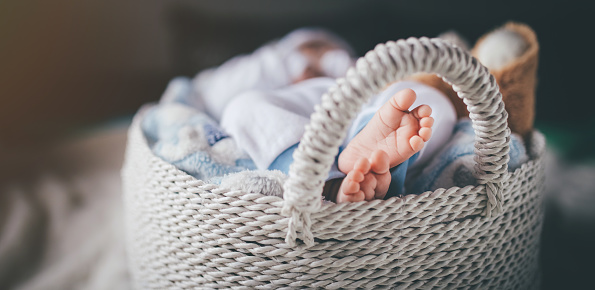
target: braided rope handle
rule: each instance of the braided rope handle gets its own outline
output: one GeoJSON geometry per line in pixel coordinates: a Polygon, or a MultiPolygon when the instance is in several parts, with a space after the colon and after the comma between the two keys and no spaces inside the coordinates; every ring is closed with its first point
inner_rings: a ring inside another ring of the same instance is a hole
{"type": "Polygon", "coordinates": [[[318,211],[321,205],[321,195],[327,175],[334,161],[340,145],[344,140],[348,126],[364,104],[372,95],[376,94],[390,82],[401,80],[415,73],[434,73],[440,76],[450,84],[467,106],[476,136],[475,141],[475,176],[481,185],[485,186],[488,199],[487,206],[483,214],[489,217],[500,214],[502,207],[502,193],[503,183],[508,176],[510,130],[507,124],[507,115],[497,83],[486,67],[481,64],[467,52],[458,47],[439,39],[413,38],[380,44],[357,61],[354,68],[349,69],[345,78],[338,79],[336,84],[322,97],[322,103],[316,107],[299,145],[293,156],[294,160],[290,168],[289,178],[284,185],[284,205],[282,213],[290,217],[286,242],[290,245],[295,245],[298,230],[302,233],[301,239],[308,245],[313,245],[314,241],[311,229],[310,213],[318,211]]]}

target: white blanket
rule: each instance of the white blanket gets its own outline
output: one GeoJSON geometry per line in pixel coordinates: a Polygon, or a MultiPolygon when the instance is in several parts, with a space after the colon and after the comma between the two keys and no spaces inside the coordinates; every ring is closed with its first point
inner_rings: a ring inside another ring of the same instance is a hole
{"type": "Polygon", "coordinates": [[[193,93],[187,104],[206,113],[219,122],[225,106],[236,96],[250,90],[274,90],[291,84],[306,68],[307,60],[298,50],[299,46],[309,41],[320,40],[333,43],[340,47],[322,59],[323,68],[327,66],[326,74],[335,77],[342,76],[353,63],[353,53],[351,47],[339,37],[323,29],[313,28],[304,28],[293,31],[277,41],[266,44],[250,54],[236,56],[217,67],[202,71],[193,79],[194,85],[193,93]],[[348,54],[348,57],[341,57],[348,54]]]}

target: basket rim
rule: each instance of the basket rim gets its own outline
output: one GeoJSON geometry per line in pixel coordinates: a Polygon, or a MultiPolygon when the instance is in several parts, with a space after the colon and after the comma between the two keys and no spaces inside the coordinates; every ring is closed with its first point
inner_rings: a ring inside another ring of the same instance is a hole
{"type": "MultiPolygon", "coordinates": [[[[478,191],[479,194],[483,193],[485,196],[485,185],[470,185],[463,187],[439,188],[433,191],[427,191],[417,194],[411,193],[400,196],[396,196],[385,199],[379,199],[371,201],[364,201],[348,203],[337,203],[330,201],[323,201],[319,211],[314,213],[326,212],[330,209],[341,209],[352,210],[373,209],[379,207],[386,203],[397,203],[401,202],[410,204],[414,204],[425,198],[438,196],[448,190],[454,190],[467,189],[471,191],[478,191]]],[[[198,179],[171,164],[155,154],[149,147],[147,138],[142,131],[140,124],[147,111],[159,105],[153,102],[145,104],[138,110],[134,117],[129,129],[128,138],[132,138],[132,134],[138,134],[141,139],[142,150],[161,163],[171,166],[179,175],[183,175],[192,180],[201,182],[202,186],[210,186],[214,189],[219,189],[221,193],[236,191],[242,192],[244,194],[258,195],[281,203],[285,200],[282,197],[265,195],[261,193],[249,193],[234,189],[226,188],[218,184],[208,182],[204,180],[198,179]]],[[[520,173],[528,166],[532,166],[543,158],[546,144],[544,135],[538,129],[534,129],[529,138],[534,146],[528,147],[529,160],[513,171],[509,173],[509,179],[516,179],[520,173]]]]}

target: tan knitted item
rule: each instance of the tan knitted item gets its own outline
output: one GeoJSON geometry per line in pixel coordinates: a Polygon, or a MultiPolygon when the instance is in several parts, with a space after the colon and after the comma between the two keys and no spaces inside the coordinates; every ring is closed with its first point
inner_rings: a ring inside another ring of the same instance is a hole
{"type": "Polygon", "coordinates": [[[487,70],[466,52],[439,39],[413,38],[379,45],[357,61],[356,66],[327,93],[313,115],[295,154],[288,179],[284,184],[283,198],[229,189],[194,178],[155,156],[150,150],[139,126],[145,110],[139,111],[130,129],[125,163],[122,171],[127,230],[127,247],[134,286],[138,289],[271,289],[320,288],[429,289],[433,288],[504,289],[539,289],[539,245],[542,217],[543,156],[545,143],[542,135],[536,132],[531,135],[530,160],[512,173],[508,172],[510,131],[506,123],[507,115],[494,79],[487,70]],[[456,187],[411,195],[367,202],[334,204],[321,202],[322,187],[351,121],[364,103],[389,82],[406,78],[417,72],[437,73],[447,79],[468,105],[476,136],[475,146],[476,160],[475,175],[479,182],[478,186],[456,187]]]}
{"type": "MultiPolygon", "coordinates": [[[[539,45],[535,33],[529,26],[518,23],[510,22],[494,31],[508,30],[518,34],[524,41],[526,45],[525,50],[522,54],[504,66],[495,69],[488,66],[491,74],[495,77],[500,89],[505,106],[508,113],[508,123],[513,133],[518,133],[525,138],[533,130],[533,126],[535,113],[535,90],[536,86],[539,45]]],[[[442,78],[434,74],[418,74],[411,77],[411,80],[417,81],[434,87],[442,91],[452,102],[455,108],[458,118],[466,117],[470,114],[467,109],[467,105],[460,99],[450,85],[442,80],[442,78]]],[[[472,51],[473,56],[477,58],[483,63],[482,59],[478,55],[478,49],[486,38],[494,32],[490,32],[479,39],[472,51]]]]}
{"type": "MultiPolygon", "coordinates": [[[[535,92],[537,81],[537,74],[539,46],[535,32],[528,26],[524,24],[510,22],[495,31],[503,29],[511,31],[522,37],[526,42],[526,47],[524,52],[518,57],[504,66],[500,68],[493,69],[488,66],[492,75],[494,75],[502,93],[504,103],[509,115],[508,123],[512,131],[526,137],[533,129],[535,113],[535,92]]],[[[479,39],[472,50],[472,54],[478,58],[478,49],[484,41],[492,33],[488,33],[479,39]]]]}

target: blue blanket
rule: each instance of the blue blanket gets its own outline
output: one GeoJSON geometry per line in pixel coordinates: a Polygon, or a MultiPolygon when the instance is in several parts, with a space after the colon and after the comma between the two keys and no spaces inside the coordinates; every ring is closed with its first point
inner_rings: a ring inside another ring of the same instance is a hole
{"type": "Polygon", "coordinates": [[[143,119],[141,127],[150,147],[155,155],[168,162],[198,179],[209,181],[227,174],[247,170],[253,170],[257,168],[250,158],[237,145],[235,141],[223,132],[215,121],[204,113],[190,106],[185,102],[187,95],[191,93],[191,81],[186,78],[176,78],[170,82],[161,103],[149,109],[143,119]]]}
{"type": "MultiPolygon", "coordinates": [[[[477,185],[477,181],[473,175],[475,162],[475,149],[474,145],[475,137],[471,120],[467,118],[458,121],[453,131],[452,137],[430,162],[422,167],[422,169],[416,172],[409,172],[405,184],[406,192],[418,194],[428,191],[432,191],[440,188],[463,187],[470,185],[477,185]]],[[[524,163],[528,161],[528,156],[522,140],[518,135],[512,134],[511,138],[509,156],[510,154],[509,171],[513,171],[518,168],[524,163]]]]}

